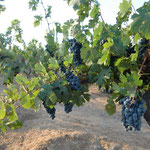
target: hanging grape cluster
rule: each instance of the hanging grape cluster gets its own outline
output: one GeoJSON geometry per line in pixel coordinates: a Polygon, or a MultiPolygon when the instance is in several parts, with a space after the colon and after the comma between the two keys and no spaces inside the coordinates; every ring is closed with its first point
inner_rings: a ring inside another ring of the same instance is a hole
{"type": "Polygon", "coordinates": [[[140,45],[141,45],[139,53],[139,56],[142,60],[144,53],[145,55],[146,50],[148,47],[148,39],[147,41],[144,37],[142,40],[141,38],[140,45]]]}
{"type": "Polygon", "coordinates": [[[54,56],[53,52],[48,49],[50,49],[48,43],[46,46],[46,50],[52,58],[53,56],[54,58],[54,56]]]}
{"type": "Polygon", "coordinates": [[[60,67],[61,72],[65,73],[66,71],[66,69],[63,63],[63,61],[61,61],[59,65],[60,67]]]}
{"type": "Polygon", "coordinates": [[[126,97],[122,99],[119,102],[120,105],[121,103],[122,107],[122,122],[126,129],[126,131],[132,130],[136,131],[140,131],[141,130],[141,126],[142,122],[141,119],[144,114],[146,111],[146,110],[143,105],[145,102],[145,100],[143,100],[136,102],[135,99],[132,103],[132,100],[130,98],[126,97]]]}
{"type": "MultiPolygon", "coordinates": [[[[60,68],[63,73],[65,73],[65,77],[68,82],[68,84],[72,90],[81,90],[81,84],[80,79],[71,72],[70,71],[66,71],[66,67],[64,65],[62,60],[59,64],[60,68]]],[[[64,111],[67,113],[71,112],[73,107],[73,104],[69,102],[66,102],[64,105],[64,111]]]]}
{"type": "Polygon", "coordinates": [[[70,87],[71,87],[72,90],[81,90],[81,83],[79,78],[72,73],[72,72],[69,71],[65,73],[65,75],[70,87]]]}
{"type": "Polygon", "coordinates": [[[73,53],[73,58],[75,66],[78,66],[82,64],[81,55],[80,57],[82,45],[75,40],[77,39],[72,39],[70,40],[69,41],[69,42],[71,53],[73,53]]]}
{"type": "Polygon", "coordinates": [[[73,107],[73,104],[69,102],[68,102],[64,104],[64,111],[67,113],[71,112],[73,107]]]}
{"type": "MultiPolygon", "coordinates": [[[[144,38],[142,38],[139,43],[140,47],[141,46],[139,50],[139,55],[137,56],[141,59],[143,59],[143,55],[146,51],[146,50],[148,47],[148,40],[147,40],[144,38]]],[[[136,53],[135,48],[135,46],[131,46],[131,43],[127,49],[126,48],[126,53],[128,57],[133,53],[136,53]]]]}
{"type": "Polygon", "coordinates": [[[43,101],[43,105],[47,112],[51,117],[53,119],[55,118],[55,114],[56,110],[54,106],[51,110],[51,108],[47,106],[45,101],[43,101]]]}

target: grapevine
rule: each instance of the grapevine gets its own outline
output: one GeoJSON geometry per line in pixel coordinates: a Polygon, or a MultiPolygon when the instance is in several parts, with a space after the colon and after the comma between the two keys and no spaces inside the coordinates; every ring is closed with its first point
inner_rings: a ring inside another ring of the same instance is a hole
{"type": "MultiPolygon", "coordinates": [[[[124,126],[127,131],[131,130],[140,131],[142,123],[141,119],[143,116],[150,126],[150,95],[150,67],[150,29],[148,28],[150,24],[150,2],[145,2],[141,7],[136,10],[130,1],[124,0],[120,3],[119,10],[116,19],[116,23],[113,25],[107,24],[102,14],[99,2],[94,0],[84,1],[78,0],[67,0],[68,4],[77,12],[77,19],[67,20],[63,25],[57,22],[51,23],[51,6],[44,4],[44,0],[29,0],[29,8],[36,11],[41,4],[45,16],[35,15],[34,27],[39,26],[45,18],[48,26],[45,36],[46,46],[42,46],[40,41],[33,39],[27,44],[23,39],[23,31],[20,27],[20,21],[16,19],[12,21],[5,34],[0,33],[0,73],[3,77],[3,82],[5,89],[0,98],[0,131],[6,132],[7,128],[16,129],[22,127],[16,109],[16,105],[28,109],[39,110],[42,103],[48,114],[54,119],[56,110],[57,103],[63,103],[65,113],[71,112],[74,106],[81,106],[86,102],[90,100],[89,85],[96,84],[104,92],[110,93],[105,108],[108,114],[113,115],[116,111],[116,105],[119,103],[122,107],[122,121],[124,126]],[[58,34],[62,37],[62,42],[58,42],[58,34]],[[131,23],[129,20],[131,17],[131,23]],[[51,27],[51,25],[56,27],[51,27]]],[[[0,12],[5,11],[5,6],[1,5],[0,12]]]]}
{"type": "Polygon", "coordinates": [[[131,103],[132,101],[133,100],[127,97],[124,97],[126,98],[120,100],[119,103],[120,104],[122,105],[122,120],[123,124],[125,127],[127,131],[132,130],[136,131],[140,131],[141,129],[141,123],[142,125],[141,117],[143,116],[146,111],[146,110],[143,106],[143,105],[145,102],[145,100],[144,99],[139,101],[138,102],[134,100],[132,104],[131,103]]]}

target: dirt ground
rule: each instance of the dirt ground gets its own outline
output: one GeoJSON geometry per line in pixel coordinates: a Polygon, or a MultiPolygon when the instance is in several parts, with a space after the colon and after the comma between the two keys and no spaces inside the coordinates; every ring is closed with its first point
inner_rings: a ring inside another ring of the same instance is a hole
{"type": "MultiPolygon", "coordinates": [[[[150,150],[150,128],[147,124],[145,120],[143,119],[142,131],[138,132],[126,132],[123,127],[121,121],[121,112],[120,106],[117,106],[117,111],[114,116],[109,116],[104,110],[108,95],[99,92],[95,86],[90,87],[91,101],[86,103],[83,107],[74,107],[72,112],[68,114],[64,113],[64,108],[62,104],[56,105],[56,118],[52,121],[42,106],[38,113],[31,110],[19,109],[17,111],[20,119],[23,123],[23,127],[15,131],[10,130],[2,135],[0,135],[0,150],[150,150]]],[[[2,82],[0,81],[1,86],[0,89],[0,93],[3,89],[2,82]]]]}

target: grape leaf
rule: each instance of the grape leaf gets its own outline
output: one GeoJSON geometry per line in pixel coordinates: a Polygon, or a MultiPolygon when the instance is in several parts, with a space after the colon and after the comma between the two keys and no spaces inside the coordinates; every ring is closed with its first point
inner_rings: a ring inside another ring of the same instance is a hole
{"type": "Polygon", "coordinates": [[[18,118],[15,108],[13,104],[8,104],[6,107],[6,116],[9,120],[9,121],[13,122],[17,120],[18,120],[18,118]]]}
{"type": "Polygon", "coordinates": [[[26,95],[22,98],[21,98],[20,102],[23,107],[23,108],[28,109],[31,107],[31,99],[29,94],[27,95],[26,95]]]}
{"type": "Polygon", "coordinates": [[[35,20],[34,23],[34,27],[35,27],[39,26],[41,21],[42,21],[42,17],[40,16],[34,16],[35,20]]]}
{"type": "Polygon", "coordinates": [[[132,7],[132,1],[131,0],[127,1],[128,0],[123,0],[122,4],[121,2],[119,8],[120,8],[120,12],[119,13],[120,17],[122,17],[123,18],[126,14],[132,7]]]}
{"type": "Polygon", "coordinates": [[[99,13],[99,9],[97,5],[98,4],[95,4],[90,14],[90,17],[95,18],[95,16],[99,13]]]}
{"type": "Polygon", "coordinates": [[[100,22],[94,29],[93,42],[93,46],[94,48],[99,40],[100,40],[103,29],[103,23],[100,22]]]}
{"type": "Polygon", "coordinates": [[[100,88],[102,86],[103,82],[107,79],[109,79],[111,74],[110,71],[111,71],[109,67],[109,69],[103,68],[99,74],[98,75],[98,81],[97,81],[100,88]]]}
{"type": "Polygon", "coordinates": [[[150,37],[150,9],[143,6],[144,7],[142,7],[137,10],[138,14],[134,14],[132,17],[133,21],[131,24],[131,30],[134,34],[139,33],[144,37],[147,39],[149,39],[150,37]]]}
{"type": "Polygon", "coordinates": [[[15,79],[16,79],[16,81],[18,84],[22,85],[25,84],[23,85],[28,84],[28,79],[22,75],[20,74],[18,74],[15,79]]]}
{"type": "Polygon", "coordinates": [[[105,108],[106,112],[110,115],[113,115],[116,111],[116,105],[114,104],[106,104],[105,108]]]}
{"type": "Polygon", "coordinates": [[[15,130],[21,128],[22,126],[22,122],[19,120],[16,121],[12,123],[7,123],[7,125],[11,130],[15,130]]]}
{"type": "Polygon", "coordinates": [[[2,100],[0,100],[0,120],[4,118],[6,114],[6,111],[5,106],[2,100]]]}

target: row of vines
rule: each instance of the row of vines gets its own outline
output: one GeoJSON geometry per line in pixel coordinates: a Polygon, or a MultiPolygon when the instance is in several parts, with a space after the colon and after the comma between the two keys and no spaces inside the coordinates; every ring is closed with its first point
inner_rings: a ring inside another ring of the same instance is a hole
{"type": "MultiPolygon", "coordinates": [[[[43,19],[46,19],[48,27],[44,37],[47,44],[43,47],[41,43],[35,39],[26,44],[23,38],[23,31],[20,27],[20,21],[16,19],[12,21],[5,34],[0,33],[0,73],[3,77],[3,83],[6,87],[4,91],[0,95],[0,130],[3,132],[9,128],[13,130],[20,128],[22,124],[18,117],[16,110],[19,106],[27,109],[31,109],[38,111],[43,103],[46,110],[54,120],[56,111],[55,106],[59,103],[63,103],[65,112],[67,113],[71,112],[74,105],[81,106],[91,99],[88,91],[90,84],[97,84],[98,88],[107,88],[112,92],[107,101],[108,103],[105,108],[109,115],[113,115],[116,111],[116,106],[118,103],[122,105],[122,120],[123,124],[127,130],[132,130],[139,131],[141,128],[141,117],[143,116],[150,125],[150,77],[150,2],[145,2],[143,6],[135,10],[131,0],[123,0],[119,7],[120,9],[117,15],[115,25],[106,24],[101,11],[100,3],[96,0],[69,0],[65,1],[77,12],[77,19],[71,19],[66,21],[63,25],[59,23],[55,23],[55,29],[50,29],[51,10],[52,6],[46,6],[43,0],[29,0],[29,8],[33,11],[37,11],[40,4],[43,8],[44,13],[45,11],[45,16],[35,15],[34,27],[39,26],[43,19]],[[63,35],[63,39],[60,44],[56,39],[58,34],[63,35]]],[[[4,13],[6,7],[0,1],[0,13],[4,13]]]]}

